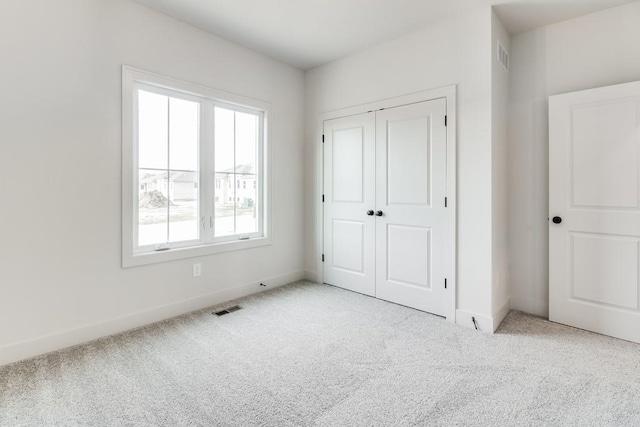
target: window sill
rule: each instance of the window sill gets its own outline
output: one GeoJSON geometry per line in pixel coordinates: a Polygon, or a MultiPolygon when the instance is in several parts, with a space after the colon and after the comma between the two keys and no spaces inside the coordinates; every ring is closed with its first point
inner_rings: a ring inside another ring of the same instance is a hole
{"type": "Polygon", "coordinates": [[[122,267],[127,268],[151,264],[167,262],[176,260],[209,255],[253,248],[271,245],[273,241],[268,237],[262,237],[246,240],[222,242],[203,245],[172,249],[156,252],[148,252],[135,254],[130,250],[123,249],[122,267]]]}

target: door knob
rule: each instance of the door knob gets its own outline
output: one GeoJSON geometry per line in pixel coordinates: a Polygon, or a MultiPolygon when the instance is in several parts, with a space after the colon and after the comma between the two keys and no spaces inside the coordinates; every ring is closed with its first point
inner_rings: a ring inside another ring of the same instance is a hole
{"type": "Polygon", "coordinates": [[[554,216],[552,219],[552,222],[556,224],[560,224],[562,222],[562,218],[558,216],[554,216]]]}
{"type": "Polygon", "coordinates": [[[368,210],[367,213],[368,216],[372,216],[374,215],[374,211],[372,210],[368,210]]]}
{"type": "Polygon", "coordinates": [[[377,210],[379,211],[376,211],[375,215],[379,217],[383,216],[383,212],[381,210],[377,210]]]}

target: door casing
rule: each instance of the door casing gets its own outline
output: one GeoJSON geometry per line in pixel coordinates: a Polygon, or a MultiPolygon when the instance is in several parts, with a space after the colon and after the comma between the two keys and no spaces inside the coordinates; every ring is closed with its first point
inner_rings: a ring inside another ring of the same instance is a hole
{"type": "Polygon", "coordinates": [[[457,161],[456,148],[457,144],[456,133],[457,122],[456,111],[456,85],[445,87],[393,98],[376,101],[362,105],[327,112],[319,115],[316,130],[315,147],[316,169],[315,209],[316,217],[315,225],[316,233],[316,280],[324,284],[322,253],[323,255],[324,228],[323,230],[324,215],[322,202],[324,165],[323,160],[323,121],[384,109],[439,99],[446,98],[447,110],[446,144],[447,148],[447,165],[446,182],[447,206],[450,210],[450,220],[448,224],[448,239],[446,239],[444,251],[448,254],[445,268],[447,280],[446,313],[447,321],[455,323],[457,284],[457,218],[456,169],[457,161]]]}

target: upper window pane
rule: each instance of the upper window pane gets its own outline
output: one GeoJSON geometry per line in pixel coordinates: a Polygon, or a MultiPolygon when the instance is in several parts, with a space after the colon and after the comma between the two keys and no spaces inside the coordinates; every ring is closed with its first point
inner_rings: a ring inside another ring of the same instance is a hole
{"type": "Polygon", "coordinates": [[[167,169],[168,165],[168,134],[169,122],[168,118],[169,106],[169,97],[142,90],[138,90],[138,163],[140,168],[157,169],[167,169]]]}
{"type": "Polygon", "coordinates": [[[235,130],[235,111],[217,107],[215,109],[215,119],[214,123],[215,129],[215,166],[216,172],[223,172],[232,173],[234,168],[234,152],[235,130]]]}
{"type": "Polygon", "coordinates": [[[175,98],[169,98],[169,168],[173,170],[194,171],[198,171],[199,108],[199,104],[191,101],[175,98]]]}
{"type": "Polygon", "coordinates": [[[258,119],[257,115],[237,112],[235,114],[235,134],[236,138],[235,145],[235,167],[237,173],[255,173],[257,155],[258,119]]]}

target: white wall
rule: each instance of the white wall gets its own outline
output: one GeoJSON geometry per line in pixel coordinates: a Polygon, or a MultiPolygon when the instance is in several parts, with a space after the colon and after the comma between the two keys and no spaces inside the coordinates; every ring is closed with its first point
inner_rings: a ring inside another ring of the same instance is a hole
{"type": "MultiPolygon", "coordinates": [[[[316,277],[317,254],[315,229],[319,195],[316,190],[316,146],[319,126],[318,115],[321,113],[454,84],[458,84],[458,260],[458,308],[468,313],[475,313],[490,321],[492,300],[491,229],[491,189],[492,185],[491,166],[492,157],[491,144],[491,12],[488,6],[469,12],[462,17],[435,25],[420,32],[364,51],[346,58],[306,72],[307,143],[306,152],[306,206],[305,267],[309,277],[316,277]]],[[[470,317],[462,321],[471,323],[470,317]]]]}
{"type": "Polygon", "coordinates": [[[0,91],[2,98],[0,105],[0,192],[2,203],[0,224],[0,364],[116,332],[258,290],[260,280],[274,286],[303,277],[303,141],[304,77],[302,72],[125,0],[23,0],[3,3],[0,19],[0,91]],[[121,68],[124,64],[272,103],[273,229],[273,246],[127,269],[121,269],[120,227],[121,167],[121,68]],[[202,262],[202,278],[191,278],[192,262],[202,262]]]}
{"type": "Polygon", "coordinates": [[[492,108],[491,127],[492,139],[492,191],[491,196],[492,208],[492,313],[494,320],[494,330],[508,313],[510,302],[509,276],[508,261],[508,182],[507,178],[508,126],[509,74],[497,60],[498,50],[498,39],[506,50],[510,52],[510,36],[496,14],[492,11],[492,35],[491,39],[492,47],[491,67],[492,71],[492,96],[491,100],[492,108]]]}
{"type": "Polygon", "coordinates": [[[513,36],[511,51],[512,66],[510,86],[509,119],[509,182],[510,218],[509,229],[512,291],[511,302],[512,308],[548,317],[548,117],[547,98],[551,95],[640,80],[640,2],[636,2],[513,36]]]}

